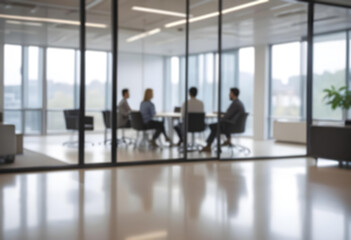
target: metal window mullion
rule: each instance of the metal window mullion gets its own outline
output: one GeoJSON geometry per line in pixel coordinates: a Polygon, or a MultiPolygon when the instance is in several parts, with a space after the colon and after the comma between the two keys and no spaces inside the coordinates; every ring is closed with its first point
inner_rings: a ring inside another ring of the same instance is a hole
{"type": "Polygon", "coordinates": [[[221,150],[220,137],[220,127],[221,107],[221,91],[222,71],[222,0],[218,0],[218,13],[219,11],[218,20],[218,114],[217,119],[218,117],[217,128],[217,158],[220,159],[221,150]]]}
{"type": "MultiPolygon", "coordinates": [[[[208,90],[208,82],[207,71],[206,73],[207,69],[208,62],[207,59],[207,54],[203,54],[203,65],[202,74],[203,78],[202,83],[202,88],[203,88],[201,96],[203,100],[204,99],[205,99],[206,94],[208,90]]],[[[205,113],[206,111],[206,107],[204,107],[205,113]]]]}
{"type": "Polygon", "coordinates": [[[300,97],[301,101],[300,114],[300,118],[301,120],[305,118],[306,116],[306,105],[305,107],[306,99],[306,88],[305,81],[306,83],[306,78],[304,74],[304,66],[303,66],[306,62],[304,58],[303,60],[304,54],[304,42],[302,41],[300,41],[300,97]]]}
{"type": "MultiPolygon", "coordinates": [[[[206,94],[208,90],[208,81],[206,73],[207,65],[208,63],[206,55],[208,54],[203,54],[203,74],[202,72],[203,76],[203,82],[202,89],[203,87],[202,94],[202,99],[205,99],[206,94]]],[[[207,111],[204,108],[205,112],[207,111]]]]}
{"type": "Polygon", "coordinates": [[[26,94],[28,79],[28,47],[26,46],[22,46],[22,50],[21,69],[22,76],[21,77],[21,109],[20,107],[21,115],[21,120],[22,130],[22,134],[25,134],[25,120],[26,122],[25,115],[25,98],[27,97],[26,94]]]}
{"type": "Polygon", "coordinates": [[[237,48],[235,51],[234,49],[234,55],[235,53],[234,57],[235,61],[234,65],[235,64],[234,69],[235,73],[234,71],[235,78],[234,85],[235,86],[239,88],[239,82],[240,84],[239,77],[240,77],[239,70],[240,72],[239,67],[239,52],[237,48]]]}
{"type": "Polygon", "coordinates": [[[80,0],[80,99],[79,106],[80,104],[79,113],[79,151],[78,162],[79,166],[84,166],[84,161],[85,141],[85,131],[84,127],[85,107],[85,64],[86,38],[86,27],[85,25],[86,21],[85,0],[80,0]]]}
{"type": "Polygon", "coordinates": [[[73,92],[73,98],[74,96],[73,103],[73,108],[75,109],[79,108],[79,88],[80,84],[78,79],[79,75],[78,66],[81,66],[77,63],[79,63],[78,53],[80,56],[80,54],[79,50],[74,50],[74,75],[73,92]]]}
{"type": "Polygon", "coordinates": [[[47,63],[46,65],[47,57],[47,48],[39,48],[39,63],[40,69],[39,73],[41,73],[42,93],[42,108],[41,112],[42,114],[41,118],[42,120],[41,129],[41,133],[42,135],[46,135],[47,133],[47,75],[47,63]]]}
{"type": "Polygon", "coordinates": [[[308,43],[307,49],[308,53],[307,54],[307,77],[306,86],[307,92],[306,97],[307,95],[306,102],[306,114],[307,112],[306,121],[307,133],[306,137],[307,141],[307,155],[311,155],[311,133],[310,128],[312,125],[313,118],[312,114],[313,106],[313,100],[312,96],[313,92],[313,45],[314,37],[313,39],[314,29],[314,3],[309,2],[308,7],[308,24],[307,45],[308,43]]]}
{"type": "Polygon", "coordinates": [[[272,103],[273,105],[272,96],[273,82],[272,67],[273,69],[272,60],[272,45],[269,45],[268,54],[268,96],[268,138],[272,138],[272,128],[273,122],[272,122],[274,118],[273,115],[273,108],[272,103]]]}
{"type": "MultiPolygon", "coordinates": [[[[345,79],[347,90],[351,89],[350,88],[350,70],[350,58],[349,54],[350,50],[350,32],[348,31],[346,31],[346,58],[345,79]]],[[[349,110],[347,110],[346,113],[346,118],[348,118],[349,114],[349,110]]]]}
{"type": "Polygon", "coordinates": [[[200,71],[199,73],[200,65],[200,56],[202,54],[200,54],[196,56],[195,55],[196,62],[195,66],[196,72],[195,70],[196,78],[195,76],[196,83],[195,81],[195,86],[198,86],[199,88],[200,84],[200,71]]]}
{"type": "Polygon", "coordinates": [[[217,81],[217,73],[218,69],[216,67],[217,62],[216,53],[212,53],[213,61],[212,67],[213,69],[212,74],[213,72],[212,81],[212,87],[213,91],[212,96],[215,96],[212,99],[212,104],[214,110],[217,104],[217,109],[218,107],[217,103],[216,98],[218,91],[217,86],[218,88],[217,81]]]}
{"type": "Polygon", "coordinates": [[[190,4],[190,0],[186,0],[186,24],[185,43],[185,86],[184,90],[185,102],[185,107],[184,130],[185,134],[184,135],[184,144],[183,148],[184,152],[184,159],[187,160],[187,147],[188,139],[187,135],[188,131],[188,100],[187,93],[189,78],[189,24],[190,4]]]}
{"type": "Polygon", "coordinates": [[[118,88],[117,90],[118,66],[118,0],[113,0],[111,1],[112,27],[112,82],[112,101],[111,105],[112,111],[112,121],[111,130],[112,134],[111,153],[111,164],[117,164],[117,94],[118,88]]]}
{"type": "MultiPolygon", "coordinates": [[[[171,57],[162,57],[163,69],[163,76],[162,95],[162,100],[163,98],[162,105],[162,111],[165,111],[169,104],[171,107],[172,103],[173,95],[173,91],[169,94],[171,94],[170,100],[171,98],[170,105],[169,102],[168,103],[167,98],[168,100],[166,90],[169,84],[169,82],[171,82],[171,57]]],[[[171,86],[173,84],[169,85],[171,86]]]]}

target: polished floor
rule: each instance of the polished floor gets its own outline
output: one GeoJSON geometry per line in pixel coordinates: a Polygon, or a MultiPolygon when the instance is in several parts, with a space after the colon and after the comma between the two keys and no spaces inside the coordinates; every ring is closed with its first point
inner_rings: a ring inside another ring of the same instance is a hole
{"type": "Polygon", "coordinates": [[[262,240],[266,239],[347,240],[351,239],[351,169],[341,169],[332,161],[319,161],[316,167],[314,159],[299,159],[260,161],[191,163],[77,171],[68,171],[41,173],[0,175],[0,240],[77,239],[121,239],[125,240],[172,239],[206,240],[219,239],[237,239],[241,240],[252,239],[262,240]]]}
{"type": "Polygon", "coordinates": [[[67,163],[58,160],[54,158],[44,154],[24,149],[23,154],[20,154],[16,155],[16,157],[15,162],[10,164],[4,163],[3,159],[0,163],[0,169],[22,168],[42,167],[43,166],[49,167],[67,165],[67,163]]]}
{"type": "MultiPolygon", "coordinates": [[[[248,153],[240,152],[236,150],[232,151],[228,148],[224,147],[222,150],[221,158],[234,158],[257,157],[296,156],[300,155],[302,156],[306,154],[306,146],[298,144],[278,143],[273,140],[259,141],[255,141],[250,138],[241,137],[232,139],[233,143],[247,147],[252,152],[248,153]]],[[[78,159],[78,147],[64,147],[62,143],[70,139],[70,135],[59,135],[57,136],[38,136],[26,137],[24,143],[24,147],[30,151],[39,153],[68,164],[76,164],[78,159]]],[[[177,147],[170,148],[166,146],[162,149],[139,149],[132,146],[120,145],[118,148],[117,157],[119,162],[127,162],[151,160],[155,160],[182,159],[184,155],[180,153],[177,147]]],[[[98,163],[111,161],[111,149],[109,144],[103,144],[104,141],[103,134],[87,134],[87,142],[85,150],[85,159],[86,163],[98,163]]],[[[208,153],[202,153],[196,151],[187,153],[189,158],[203,159],[216,158],[216,152],[208,153]]],[[[201,145],[206,144],[202,141],[203,137],[198,139],[197,143],[201,145]]]]}

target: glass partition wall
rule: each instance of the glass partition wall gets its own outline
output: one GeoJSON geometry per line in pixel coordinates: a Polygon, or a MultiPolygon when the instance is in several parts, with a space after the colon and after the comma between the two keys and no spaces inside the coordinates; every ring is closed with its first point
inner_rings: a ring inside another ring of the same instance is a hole
{"type": "Polygon", "coordinates": [[[23,4],[17,4],[10,1],[0,2],[0,45],[1,105],[1,112],[3,113],[1,137],[2,144],[0,169],[21,168],[51,167],[77,164],[78,160],[78,129],[69,129],[66,124],[64,110],[77,108],[74,95],[79,93],[74,87],[77,81],[76,70],[79,66],[76,57],[79,47],[79,1],[72,1],[60,4],[61,6],[45,4],[41,1],[23,1],[23,4]],[[14,160],[14,163],[6,164],[6,162],[14,160]]]}
{"type": "Polygon", "coordinates": [[[349,114],[344,114],[340,108],[332,109],[331,105],[327,104],[328,101],[325,97],[326,94],[324,90],[333,87],[336,89],[343,87],[350,90],[350,44],[349,17],[351,12],[350,8],[327,6],[320,4],[315,4],[314,26],[315,32],[314,42],[313,69],[313,110],[312,114],[313,120],[313,124],[322,125],[343,125],[349,114]]]}
{"type": "Polygon", "coordinates": [[[85,59],[85,110],[84,129],[85,133],[84,152],[84,162],[89,164],[96,163],[107,163],[111,162],[112,132],[112,65],[112,29],[111,25],[112,19],[111,14],[111,0],[103,1],[86,1],[85,6],[86,22],[98,24],[99,27],[90,27],[86,24],[85,37],[86,44],[85,59]]]}
{"type": "Polygon", "coordinates": [[[219,85],[218,70],[219,63],[218,54],[218,36],[219,32],[218,27],[218,16],[219,0],[201,1],[191,0],[189,4],[189,47],[188,70],[188,82],[187,86],[188,110],[187,118],[188,124],[187,128],[188,132],[187,136],[188,138],[187,157],[190,159],[202,159],[217,158],[218,154],[214,143],[218,135],[210,133],[217,129],[218,115],[218,83],[219,85]],[[208,150],[200,152],[206,145],[211,146],[208,150]]]}
{"type": "Polygon", "coordinates": [[[118,31],[118,56],[117,111],[118,124],[117,129],[118,141],[117,162],[121,163],[181,159],[185,157],[178,134],[184,133],[184,126],[181,111],[181,107],[185,99],[185,55],[186,29],[184,23],[174,27],[175,22],[183,22],[186,18],[186,0],[150,1],[140,0],[118,1],[118,20],[119,24],[118,31]]]}
{"type": "MultiPolygon", "coordinates": [[[[78,158],[91,165],[100,166],[114,165],[114,159],[119,164],[135,164],[147,162],[218,159],[232,159],[305,155],[307,104],[307,51],[308,3],[299,1],[260,0],[246,1],[213,0],[209,1],[185,0],[154,2],[144,0],[122,1],[78,1],[67,3],[47,4],[40,1],[24,1],[29,4],[0,3],[0,25],[1,85],[3,122],[15,126],[17,146],[23,141],[23,154],[18,154],[14,165],[2,164],[0,169],[53,166],[63,168],[70,165],[78,166],[78,158]],[[232,129],[229,136],[220,123],[233,102],[232,88],[240,89],[239,98],[247,112],[244,128],[239,131],[232,129]],[[84,156],[78,155],[79,129],[80,123],[84,124],[84,156]],[[303,130],[294,140],[288,137],[297,129],[303,130]],[[202,117],[203,126],[194,123],[193,117],[202,117]],[[114,125],[116,129],[116,149],[112,142],[114,125]],[[201,101],[200,107],[194,104],[194,99],[201,101]],[[81,106],[80,99],[84,99],[84,110],[81,106]],[[80,52],[81,48],[85,50],[83,57],[80,52]],[[80,23],[85,20],[84,28],[80,23]],[[79,117],[84,112],[84,119],[79,117]]],[[[349,31],[347,27],[349,9],[314,3],[315,8],[313,113],[314,121],[340,121],[342,117],[341,111],[332,111],[322,103],[322,90],[332,84],[336,86],[348,85],[349,71],[349,31]],[[334,59],[333,64],[325,59],[334,59]]]]}
{"type": "Polygon", "coordinates": [[[223,118],[231,118],[230,113],[231,108],[238,109],[238,105],[243,105],[242,117],[234,117],[235,124],[223,123],[224,133],[221,137],[222,152],[221,159],[244,158],[273,157],[306,154],[306,121],[299,118],[288,118],[298,116],[305,116],[305,92],[301,90],[306,84],[302,69],[306,69],[307,63],[303,58],[307,56],[300,54],[303,48],[300,43],[307,35],[307,20],[308,4],[300,2],[272,1],[255,1],[251,2],[243,1],[235,1],[223,0],[222,47],[222,57],[221,112],[226,113],[223,118]],[[293,138],[291,132],[300,131],[293,138]],[[233,96],[231,89],[240,95],[233,96]]]}

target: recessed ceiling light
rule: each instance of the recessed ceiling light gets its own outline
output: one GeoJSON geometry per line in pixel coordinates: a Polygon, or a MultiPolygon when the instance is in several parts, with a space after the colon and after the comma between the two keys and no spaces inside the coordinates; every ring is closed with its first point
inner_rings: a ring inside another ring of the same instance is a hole
{"type": "Polygon", "coordinates": [[[153,13],[157,14],[173,16],[178,17],[186,17],[186,14],[178,12],[163,10],[161,9],[149,8],[137,6],[133,6],[132,9],[133,10],[137,11],[153,13]]]}
{"type": "Polygon", "coordinates": [[[128,42],[132,42],[137,40],[140,39],[156,34],[160,32],[162,30],[159,28],[157,28],[152,30],[136,35],[131,37],[126,40],[128,42]]]}
{"type": "MultiPolygon", "coordinates": [[[[0,14],[0,18],[16,20],[25,21],[39,22],[52,23],[57,23],[61,24],[74,25],[79,26],[80,24],[80,22],[79,21],[67,20],[51,18],[32,17],[28,16],[9,15],[5,14],[0,14]]],[[[107,28],[107,24],[89,23],[87,21],[86,25],[87,27],[102,28],[107,28]]]]}
{"type": "MultiPolygon", "coordinates": [[[[243,9],[268,2],[270,1],[268,0],[258,0],[256,1],[255,1],[247,3],[230,8],[229,8],[222,10],[222,14],[224,15],[233,12],[243,9]]],[[[219,11],[215,12],[190,18],[189,21],[189,23],[191,23],[203,20],[210,18],[215,17],[219,15],[219,11]]],[[[165,24],[166,29],[167,28],[170,28],[176,26],[181,25],[186,23],[186,20],[181,20],[177,21],[165,24]]]]}

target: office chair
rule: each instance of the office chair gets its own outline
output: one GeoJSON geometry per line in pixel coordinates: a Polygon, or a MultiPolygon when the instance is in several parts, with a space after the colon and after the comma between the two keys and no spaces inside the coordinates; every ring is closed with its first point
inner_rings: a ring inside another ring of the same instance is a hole
{"type": "MultiPolygon", "coordinates": [[[[196,144],[195,141],[195,134],[201,132],[205,131],[206,127],[205,120],[205,113],[188,113],[188,133],[191,133],[191,142],[192,143],[188,144],[187,149],[188,152],[194,151],[198,151],[200,150],[202,146],[200,144],[196,144]]],[[[184,151],[184,149],[185,148],[181,147],[179,148],[180,152],[184,151]]]]}
{"type": "MultiPolygon", "coordinates": [[[[154,129],[147,128],[144,123],[140,111],[134,111],[130,113],[131,124],[131,128],[137,131],[137,139],[134,144],[134,148],[135,148],[139,145],[140,148],[148,148],[151,146],[149,142],[148,131],[152,130],[154,129]],[[142,137],[140,141],[138,142],[140,132],[142,132],[142,137]]],[[[160,149],[162,149],[162,145],[160,145],[160,149]]]]}
{"type": "MultiPolygon", "coordinates": [[[[230,136],[233,134],[238,135],[236,134],[241,134],[245,132],[246,126],[247,118],[249,114],[247,113],[243,113],[236,118],[235,124],[227,122],[222,123],[223,125],[223,132],[222,130],[221,134],[229,134],[230,136]]],[[[231,155],[234,156],[235,149],[236,149],[241,153],[245,153],[243,154],[247,155],[251,153],[251,150],[248,148],[247,147],[236,144],[232,144],[232,143],[227,147],[229,147],[231,151],[231,155]]]]}
{"type": "MultiPolygon", "coordinates": [[[[79,110],[75,109],[71,109],[73,110],[64,110],[64,117],[65,121],[66,129],[73,132],[74,131],[79,131],[79,110]]],[[[94,118],[91,116],[85,116],[84,119],[84,130],[87,131],[93,131],[94,129],[94,118]]],[[[63,145],[72,146],[74,146],[78,144],[78,141],[76,140],[70,140],[72,141],[67,141],[63,143],[63,145]]],[[[84,143],[89,143],[92,145],[94,145],[94,143],[90,142],[86,142],[84,143]]]]}
{"type": "MultiPolygon", "coordinates": [[[[108,130],[112,128],[112,115],[110,110],[104,110],[106,111],[102,111],[103,119],[105,127],[104,136],[104,144],[110,143],[111,141],[112,140],[107,138],[107,134],[108,130]]],[[[124,130],[129,128],[131,127],[121,125],[117,125],[117,130],[120,129],[122,130],[122,137],[117,139],[117,144],[125,144],[127,145],[132,143],[133,141],[133,140],[126,137],[125,136],[125,132],[124,130]]],[[[122,122],[121,117],[122,119],[122,115],[117,112],[117,123],[118,123],[122,122]]]]}
{"type": "Polygon", "coordinates": [[[181,111],[181,107],[176,106],[175,108],[174,106],[174,112],[176,113],[180,113],[181,111]]]}

